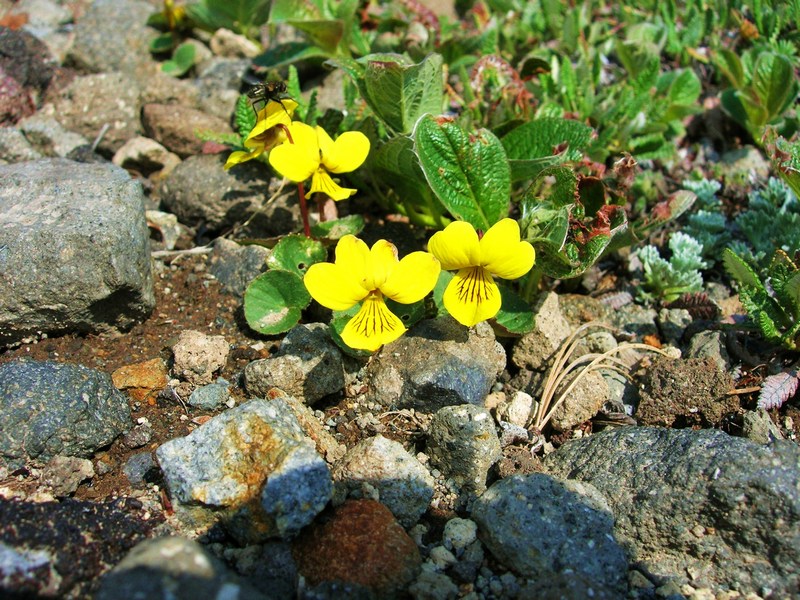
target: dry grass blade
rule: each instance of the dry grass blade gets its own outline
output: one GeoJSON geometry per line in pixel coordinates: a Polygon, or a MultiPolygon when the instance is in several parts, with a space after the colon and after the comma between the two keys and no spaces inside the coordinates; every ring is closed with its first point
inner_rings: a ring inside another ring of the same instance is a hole
{"type": "Polygon", "coordinates": [[[593,371],[604,369],[616,371],[629,378],[629,366],[614,355],[626,350],[644,350],[658,353],[664,356],[675,358],[674,354],[646,344],[624,342],[603,353],[589,353],[567,363],[580,341],[581,334],[591,328],[598,328],[612,330],[612,328],[599,323],[589,322],[577,328],[564,342],[556,355],[552,366],[545,381],[537,410],[529,425],[539,431],[545,427],[555,412],[585,375],[593,371]],[[565,380],[583,365],[585,365],[577,374],[566,388],[556,398],[556,392],[565,380]]]}

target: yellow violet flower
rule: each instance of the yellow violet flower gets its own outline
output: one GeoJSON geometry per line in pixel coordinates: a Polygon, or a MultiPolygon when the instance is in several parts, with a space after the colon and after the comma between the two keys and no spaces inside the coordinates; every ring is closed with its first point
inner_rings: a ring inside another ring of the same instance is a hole
{"type": "Polygon", "coordinates": [[[224,165],[225,170],[243,162],[251,160],[271,149],[280,143],[286,140],[286,134],[284,128],[277,125],[289,126],[291,122],[291,116],[298,105],[294,100],[285,99],[282,106],[280,102],[268,102],[257,114],[256,124],[244,141],[244,145],[249,151],[233,151],[224,165]]]}
{"type": "Polygon", "coordinates": [[[312,177],[312,184],[308,193],[323,192],[335,201],[346,199],[355,193],[356,189],[344,188],[335,183],[329,173],[344,173],[353,171],[365,161],[370,149],[369,139],[361,132],[345,132],[334,141],[320,126],[312,127],[300,122],[293,122],[289,127],[291,138],[272,150],[269,157],[270,164],[283,176],[294,182],[302,182],[312,177]]]}
{"type": "Polygon", "coordinates": [[[442,231],[435,233],[428,242],[428,249],[440,262],[443,270],[459,270],[444,292],[443,301],[446,309],[457,321],[468,327],[495,316],[500,309],[502,301],[500,291],[493,278],[514,279],[521,277],[531,269],[535,260],[535,252],[530,243],[520,240],[519,224],[514,220],[506,217],[494,225],[480,238],[473,226],[466,222],[453,222],[442,231]]]}
{"type": "Polygon", "coordinates": [[[403,304],[414,303],[424,298],[433,288],[440,272],[439,260],[427,252],[412,252],[399,261],[396,247],[386,240],[380,239],[370,248],[361,240],[351,234],[340,239],[336,247],[334,263],[316,263],[309,268],[304,278],[305,286],[313,298],[322,305],[333,310],[347,310],[363,300],[360,310],[347,324],[341,334],[343,341],[351,348],[372,351],[399,338],[406,330],[402,320],[390,311],[385,302],[384,296],[403,304]]]}

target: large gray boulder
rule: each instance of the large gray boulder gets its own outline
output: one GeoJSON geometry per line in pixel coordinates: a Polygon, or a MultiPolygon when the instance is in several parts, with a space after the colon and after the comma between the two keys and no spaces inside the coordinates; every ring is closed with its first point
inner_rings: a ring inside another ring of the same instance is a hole
{"type": "Polygon", "coordinates": [[[27,337],[66,332],[91,332],[129,328],[149,315],[155,305],[149,248],[149,234],[144,214],[143,189],[124,170],[109,164],[85,164],[63,159],[45,160],[0,166],[0,284],[4,290],[0,297],[0,346],[18,342],[27,337]]]}
{"type": "Polygon", "coordinates": [[[795,597],[800,586],[800,451],[795,443],[780,441],[764,446],[714,430],[678,430],[641,427],[614,430],[567,443],[544,460],[553,476],[574,478],[593,485],[605,495],[615,517],[614,534],[631,554],[631,562],[641,564],[654,575],[674,581],[678,586],[689,582],[694,588],[707,587],[722,592],[728,590],[778,598],[795,597]]]}

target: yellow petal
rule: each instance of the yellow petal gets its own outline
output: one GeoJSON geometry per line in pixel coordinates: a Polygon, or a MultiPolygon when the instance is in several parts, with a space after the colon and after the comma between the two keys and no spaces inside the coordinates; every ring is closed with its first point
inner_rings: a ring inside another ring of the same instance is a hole
{"type": "Polygon", "coordinates": [[[399,338],[406,330],[402,321],[388,309],[380,293],[376,292],[367,297],[358,313],[348,322],[341,334],[342,339],[350,348],[372,351],[399,338]]]}
{"type": "Polygon", "coordinates": [[[432,290],[436,283],[441,269],[439,262],[432,254],[425,252],[412,252],[399,261],[385,282],[380,288],[385,295],[399,303],[408,304],[416,302],[422,299],[432,290]]]}
{"type": "Polygon", "coordinates": [[[312,176],[312,183],[308,193],[310,195],[316,192],[320,192],[326,195],[335,201],[345,200],[357,192],[357,189],[349,188],[344,188],[335,183],[328,173],[322,169],[317,169],[312,176]]]}
{"type": "Polygon", "coordinates": [[[340,265],[329,263],[317,263],[308,268],[303,280],[310,295],[321,305],[334,310],[347,310],[363,299],[368,293],[351,274],[347,273],[340,265]]]}
{"type": "Polygon", "coordinates": [[[352,235],[346,235],[341,238],[337,244],[335,251],[335,264],[341,268],[342,272],[346,273],[355,281],[367,292],[374,290],[374,287],[369,286],[369,280],[371,280],[370,269],[370,250],[366,243],[352,235]]]}
{"type": "Polygon", "coordinates": [[[302,182],[306,180],[313,174],[316,169],[316,165],[308,161],[307,154],[304,149],[289,143],[284,143],[272,149],[269,155],[269,163],[280,175],[294,182],[302,182]]]}
{"type": "Polygon", "coordinates": [[[305,181],[319,168],[319,147],[317,141],[317,135],[314,128],[300,122],[292,122],[287,128],[289,132],[287,141],[273,149],[270,153],[269,161],[275,170],[288,179],[295,182],[305,181]]]}
{"type": "Polygon", "coordinates": [[[391,243],[384,239],[380,239],[372,246],[367,267],[368,271],[367,287],[372,290],[376,290],[381,287],[398,263],[398,253],[396,247],[391,243]]]}
{"type": "Polygon", "coordinates": [[[442,231],[435,233],[428,242],[428,250],[441,262],[441,268],[447,270],[453,270],[480,265],[481,249],[476,231],[471,224],[461,221],[457,221],[450,224],[442,231]]]}
{"type": "Polygon", "coordinates": [[[533,266],[535,259],[535,251],[531,244],[525,241],[520,241],[520,231],[518,223],[513,219],[507,218],[499,221],[486,232],[480,241],[482,264],[490,273],[505,279],[516,279],[528,272],[533,266]]]}
{"type": "Polygon", "coordinates": [[[339,136],[335,141],[331,141],[327,133],[318,126],[319,141],[323,164],[328,171],[334,173],[344,173],[353,171],[360,166],[366,159],[370,149],[369,139],[362,132],[346,132],[339,136]],[[324,137],[328,139],[323,141],[324,137]]]}
{"type": "Polygon", "coordinates": [[[262,108],[257,112],[257,122],[254,128],[263,131],[273,127],[278,124],[283,124],[288,126],[291,122],[291,116],[299,104],[292,99],[285,99],[280,103],[270,101],[262,108]]]}
{"type": "Polygon", "coordinates": [[[444,306],[454,318],[463,325],[470,327],[480,322],[495,316],[500,309],[502,301],[499,289],[493,280],[490,274],[480,267],[473,267],[460,270],[446,288],[443,298],[444,306]]]}
{"type": "Polygon", "coordinates": [[[256,152],[234,151],[229,155],[223,168],[227,170],[236,165],[250,160],[254,158],[260,154],[260,152],[256,152]]]}

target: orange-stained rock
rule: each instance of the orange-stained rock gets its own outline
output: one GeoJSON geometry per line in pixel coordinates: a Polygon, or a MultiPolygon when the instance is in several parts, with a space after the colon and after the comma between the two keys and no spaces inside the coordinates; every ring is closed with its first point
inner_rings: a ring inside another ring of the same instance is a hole
{"type": "Polygon", "coordinates": [[[119,368],[112,373],[112,382],[117,389],[128,392],[133,399],[142,401],[157,394],[168,384],[168,374],[166,366],[161,358],[156,358],[143,362],[124,366],[119,368]]]}
{"type": "Polygon", "coordinates": [[[421,558],[418,548],[386,506],[376,501],[368,499],[351,499],[332,511],[331,517],[325,522],[314,523],[305,529],[293,543],[292,551],[299,573],[304,576],[310,587],[326,581],[336,581],[355,584],[370,589],[377,598],[393,597],[405,590],[418,574],[421,564],[421,558]]]}

